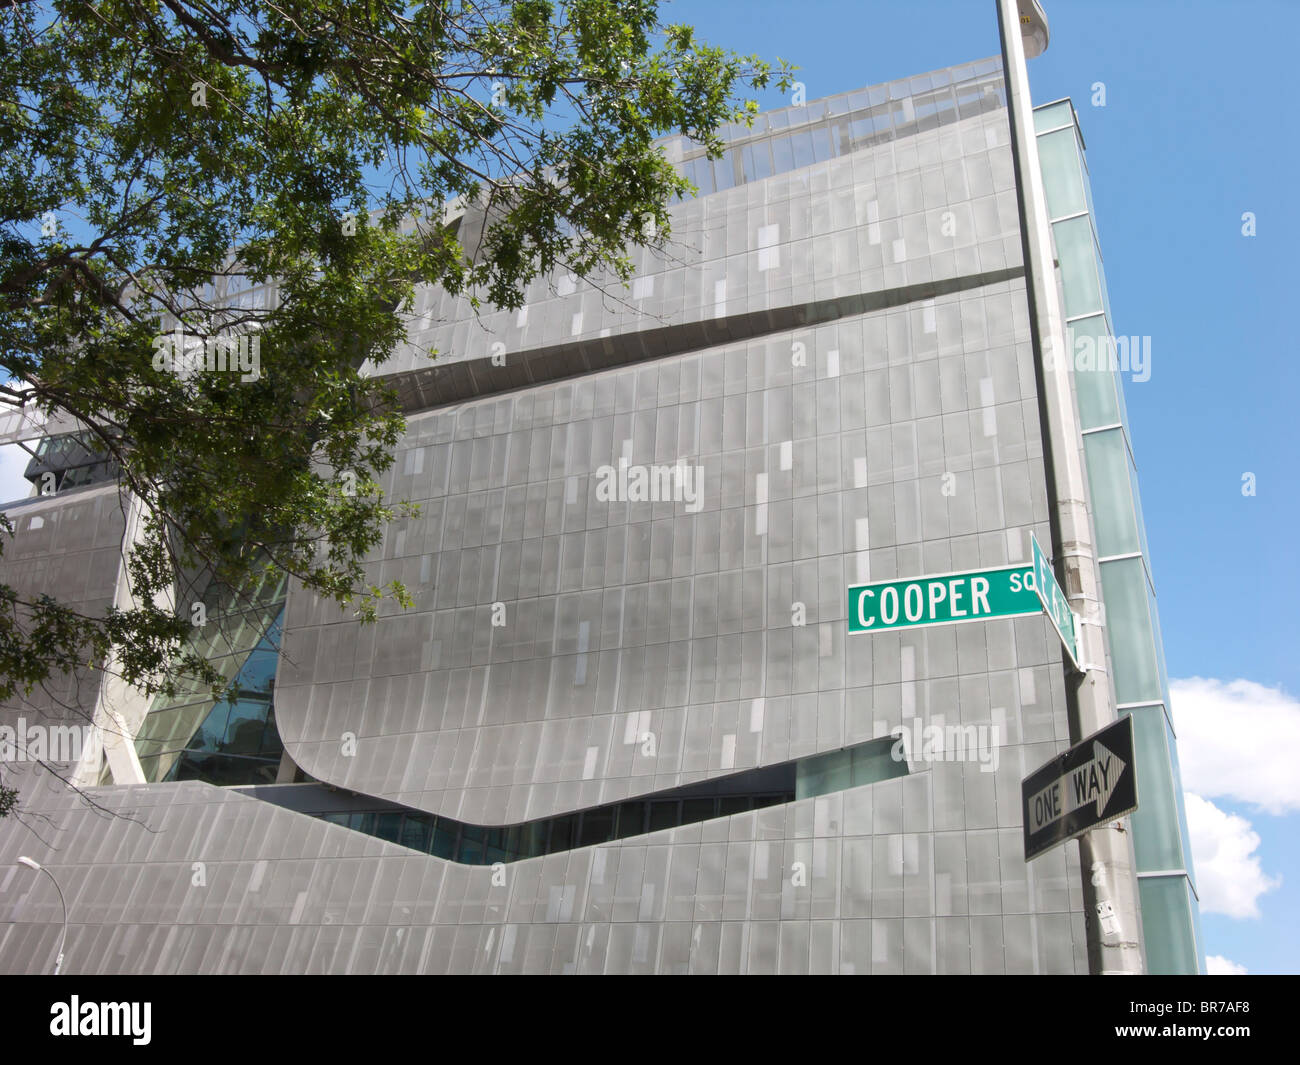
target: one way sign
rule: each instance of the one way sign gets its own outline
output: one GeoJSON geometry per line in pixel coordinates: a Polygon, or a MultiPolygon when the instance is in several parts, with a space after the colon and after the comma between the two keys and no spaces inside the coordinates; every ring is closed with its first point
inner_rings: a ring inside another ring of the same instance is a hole
{"type": "Polygon", "coordinates": [[[1082,741],[1023,780],[1022,795],[1025,859],[1029,861],[1058,844],[1073,838],[1098,825],[1112,821],[1136,809],[1138,804],[1133,748],[1132,719],[1127,716],[1082,741]]]}

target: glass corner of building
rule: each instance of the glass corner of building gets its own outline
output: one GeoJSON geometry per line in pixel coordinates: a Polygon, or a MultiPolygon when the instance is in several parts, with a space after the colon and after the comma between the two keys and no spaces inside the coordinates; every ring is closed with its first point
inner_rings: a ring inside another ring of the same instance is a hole
{"type": "Polygon", "coordinates": [[[1190,974],[1206,971],[1187,824],[1174,735],[1168,716],[1168,682],[1135,467],[1130,450],[1122,379],[1143,352],[1150,357],[1143,337],[1115,337],[1082,140],[1072,102],[1065,98],[1035,108],[1034,119],[1048,215],[1060,267],[1058,276],[1063,304],[1095,534],[1112,684],[1119,712],[1133,717],[1141,804],[1131,820],[1149,972],[1167,974],[1190,974]]]}

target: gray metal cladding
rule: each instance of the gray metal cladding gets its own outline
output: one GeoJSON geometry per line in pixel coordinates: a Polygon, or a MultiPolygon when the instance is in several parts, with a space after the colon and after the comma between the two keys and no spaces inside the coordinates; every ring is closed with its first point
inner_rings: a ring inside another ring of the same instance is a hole
{"type": "MultiPolygon", "coordinates": [[[[708,171],[675,143],[703,195],[675,206],[668,253],[640,253],[630,290],[554,277],[532,286],[525,311],[472,316],[453,298],[421,292],[406,349],[382,371],[401,383],[412,413],[384,492],[420,503],[421,516],[392,524],[366,569],[372,582],[405,581],[416,602],[367,626],[291,587],[274,706],[285,748],[306,772],[326,783],[472,824],[500,825],[567,813],[900,733],[909,737],[909,776],[494,868],[451,863],[197,782],[96,791],[97,802],[138,813],[157,833],[55,796],[62,866],[76,885],[67,972],[1086,972],[1077,852],[1060,849],[1027,867],[1021,848],[1019,779],[1069,743],[1060,650],[1046,617],[848,636],[848,584],[1025,562],[1031,530],[1045,540],[1048,514],[1008,130],[996,62],[988,61],[781,112],[735,138],[737,153],[708,171]],[[956,728],[993,738],[977,759],[925,741],[956,728]]],[[[0,970],[38,971],[52,951],[59,921],[41,887],[7,865],[32,840],[0,824],[0,970]]]]}

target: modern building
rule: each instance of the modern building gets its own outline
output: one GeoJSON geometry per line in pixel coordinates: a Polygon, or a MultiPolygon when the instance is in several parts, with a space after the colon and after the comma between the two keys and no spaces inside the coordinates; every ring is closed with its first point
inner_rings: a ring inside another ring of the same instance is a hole
{"type": "MultiPolygon", "coordinates": [[[[630,289],[556,275],[531,286],[523,310],[475,315],[465,299],[423,290],[405,349],[381,368],[401,393],[409,423],[385,491],[421,504],[421,515],[392,524],[369,565],[377,584],[401,578],[417,600],[365,627],[287,581],[233,601],[213,590],[200,644],[241,687],[237,701],[139,700],[85,669],[61,691],[0,709],[0,724],[93,722],[79,756],[66,762],[86,797],[19,761],[0,767],[21,788],[25,816],[0,819],[0,972],[48,971],[64,924],[57,894],[15,859],[30,855],[57,876],[69,906],[64,972],[1087,973],[1084,881],[1076,842],[1024,861],[1020,780],[1070,745],[1066,658],[1046,615],[850,635],[845,591],[855,583],[1029,564],[1031,535],[1050,545],[1049,494],[1003,67],[991,58],[766,114],[726,133],[727,153],[713,162],[680,138],[664,146],[700,191],[674,207],[668,251],[641,253],[630,289]]],[[[1154,972],[1197,972],[1204,964],[1167,687],[1120,374],[1104,363],[1073,373],[1103,590],[1112,700],[1136,725],[1141,808],[1131,817],[1146,964],[1154,972]]],[[[5,507],[17,528],[0,579],[101,609],[122,592],[119,549],[133,516],[110,471],[81,463],[53,494],[5,507]]],[[[1080,124],[1066,99],[1034,111],[1066,317],[1076,339],[1112,336],[1080,124]]],[[[44,443],[38,475],[80,451],[44,443]]]]}

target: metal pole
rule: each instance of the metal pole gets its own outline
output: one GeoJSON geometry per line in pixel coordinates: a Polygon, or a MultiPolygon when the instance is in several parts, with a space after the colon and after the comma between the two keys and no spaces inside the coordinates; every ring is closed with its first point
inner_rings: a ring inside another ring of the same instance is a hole
{"type": "MultiPolygon", "coordinates": [[[[1017,0],[997,0],[998,12],[1022,238],[1048,490],[1051,532],[1058,579],[1080,621],[1080,657],[1086,673],[1068,673],[1066,687],[1071,736],[1074,742],[1117,720],[1099,608],[1099,571],[1095,556],[1082,448],[1066,344],[1064,318],[1057,289],[1050,226],[1040,168],[1017,0]]],[[[1087,833],[1079,839],[1090,973],[1099,974],[1137,974],[1146,971],[1135,860],[1127,821],[1121,820],[1087,833]]]]}
{"type": "Polygon", "coordinates": [[[19,855],[16,863],[39,873],[43,873],[49,877],[54,885],[60,899],[63,915],[63,926],[59,942],[54,971],[54,975],[59,975],[64,955],[68,925],[68,915],[66,901],[57,880],[48,869],[28,856],[19,855]]]}
{"type": "Polygon", "coordinates": [[[43,864],[41,869],[51,880],[54,885],[59,896],[63,912],[63,925],[53,975],[59,975],[64,956],[68,923],[66,901],[56,879],[43,864]]]}

